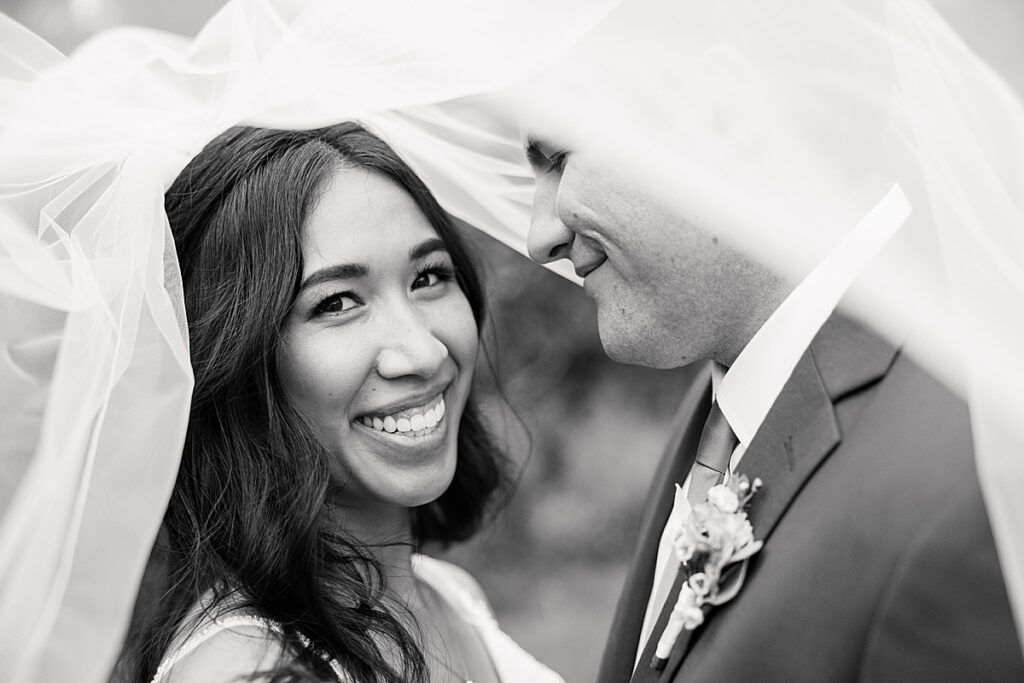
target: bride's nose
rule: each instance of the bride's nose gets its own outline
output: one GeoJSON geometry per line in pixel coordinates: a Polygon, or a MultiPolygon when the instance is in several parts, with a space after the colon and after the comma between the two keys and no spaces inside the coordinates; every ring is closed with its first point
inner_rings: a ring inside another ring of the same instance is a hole
{"type": "Polygon", "coordinates": [[[391,318],[396,324],[383,334],[383,341],[376,360],[377,373],[386,380],[407,376],[417,376],[427,378],[434,376],[450,353],[441,340],[437,338],[430,327],[419,312],[408,308],[399,319],[391,318]]]}

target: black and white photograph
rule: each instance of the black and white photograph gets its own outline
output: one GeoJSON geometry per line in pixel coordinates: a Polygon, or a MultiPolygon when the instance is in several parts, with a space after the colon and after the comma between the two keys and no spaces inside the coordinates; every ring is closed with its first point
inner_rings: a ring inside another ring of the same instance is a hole
{"type": "Polygon", "coordinates": [[[0,683],[901,683],[1024,682],[1024,0],[0,0],[0,683]]]}

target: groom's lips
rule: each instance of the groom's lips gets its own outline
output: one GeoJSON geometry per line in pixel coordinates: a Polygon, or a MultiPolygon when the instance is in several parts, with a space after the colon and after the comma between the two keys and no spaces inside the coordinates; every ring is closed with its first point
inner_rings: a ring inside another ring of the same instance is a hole
{"type": "Polygon", "coordinates": [[[579,278],[584,278],[605,262],[607,260],[607,256],[602,256],[601,258],[580,264],[573,263],[575,273],[579,278]]]}

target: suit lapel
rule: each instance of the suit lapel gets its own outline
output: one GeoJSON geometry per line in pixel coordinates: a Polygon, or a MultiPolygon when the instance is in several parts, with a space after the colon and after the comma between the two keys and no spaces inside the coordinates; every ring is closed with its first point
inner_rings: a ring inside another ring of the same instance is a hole
{"type": "Polygon", "coordinates": [[[757,538],[763,540],[768,538],[779,520],[807,479],[839,442],[841,438],[832,403],[819,374],[811,353],[807,351],[798,364],[789,382],[750,445],[741,465],[741,470],[752,478],[759,477],[763,483],[762,489],[753,500],[749,516],[757,538]]]}
{"type": "Polygon", "coordinates": [[[788,382],[751,443],[739,469],[752,478],[761,477],[764,486],[752,503],[750,518],[757,538],[766,540],[805,482],[840,442],[841,435],[835,412],[835,403],[882,377],[891,365],[897,349],[845,318],[833,316],[821,330],[801,359],[788,382]]]}
{"type": "MultiPolygon", "coordinates": [[[[745,475],[762,478],[763,486],[752,502],[749,516],[756,538],[766,541],[791,503],[808,479],[842,440],[833,403],[885,376],[897,350],[874,335],[844,318],[833,316],[822,329],[803,356],[750,444],[738,468],[745,475]]],[[[671,680],[689,650],[695,631],[684,631],[679,637],[660,680],[671,680]]],[[[748,568],[753,572],[756,562],[748,568]]],[[[713,608],[707,618],[715,614],[713,608]]]]}
{"type": "Polygon", "coordinates": [[[681,407],[671,429],[671,438],[647,498],[648,504],[641,524],[637,550],[618,603],[600,668],[599,683],[619,683],[629,680],[632,673],[643,622],[655,572],[659,542],[665,524],[672,508],[675,492],[674,484],[683,482],[692,464],[702,429],[711,405],[710,371],[703,371],[694,379],[694,385],[704,390],[691,392],[681,407]]]}

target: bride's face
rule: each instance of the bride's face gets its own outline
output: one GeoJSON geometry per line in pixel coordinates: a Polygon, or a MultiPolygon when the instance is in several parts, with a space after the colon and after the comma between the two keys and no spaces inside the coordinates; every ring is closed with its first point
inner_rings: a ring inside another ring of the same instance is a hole
{"type": "Polygon", "coordinates": [[[302,287],[285,325],[278,360],[280,378],[288,395],[336,459],[345,483],[343,504],[357,506],[388,504],[410,507],[425,504],[439,497],[451,482],[456,465],[458,424],[468,397],[479,338],[470,305],[455,280],[452,259],[429,222],[401,186],[380,175],[360,169],[343,169],[336,173],[309,216],[304,231],[302,287]]]}

